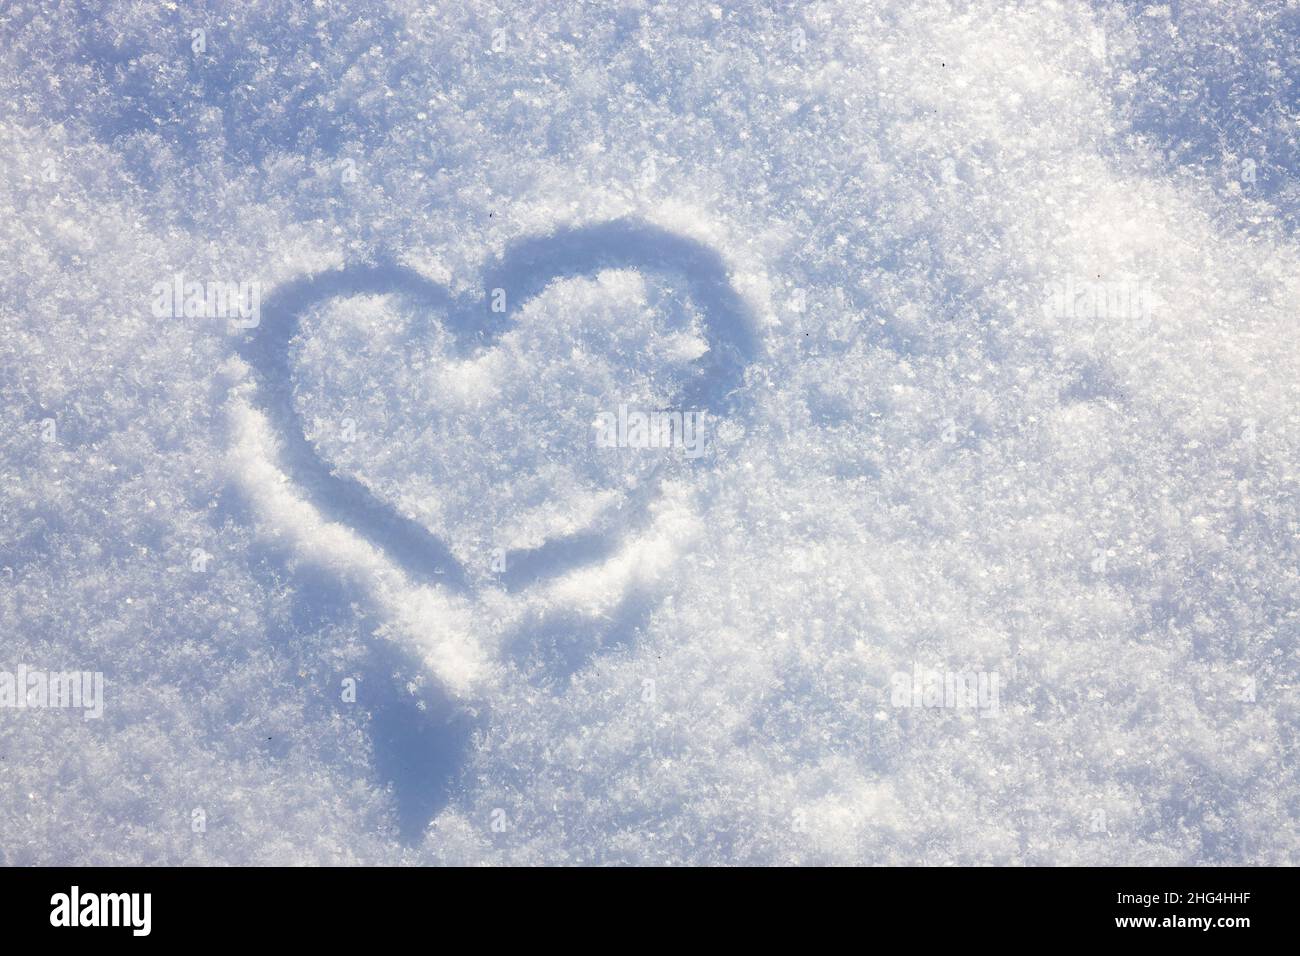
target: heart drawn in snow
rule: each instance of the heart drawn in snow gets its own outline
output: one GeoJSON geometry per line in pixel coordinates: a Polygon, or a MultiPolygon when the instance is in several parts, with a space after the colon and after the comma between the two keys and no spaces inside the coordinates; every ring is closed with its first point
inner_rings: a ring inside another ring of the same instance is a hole
{"type": "MultiPolygon", "coordinates": [[[[622,219],[597,225],[571,228],[517,242],[484,271],[478,295],[459,296],[408,268],[394,264],[356,265],[295,280],[277,288],[262,305],[261,323],[240,342],[240,353],[257,374],[259,402],[282,442],[282,467],[324,517],[347,526],[384,552],[413,579],[462,591],[472,590],[476,575],[443,539],[356,480],[337,471],[316,451],[295,403],[290,352],[303,316],[332,301],[360,295],[391,294],[443,324],[460,355],[481,355],[497,347],[522,308],[558,280],[593,277],[606,270],[630,270],[680,281],[701,315],[701,333],[708,348],[691,362],[692,372],[676,402],[682,410],[698,410],[714,421],[733,412],[745,367],[757,355],[758,343],[748,311],[729,279],[722,257],[708,246],[641,221],[622,219]]],[[[510,590],[552,577],[612,553],[634,513],[647,507],[656,483],[650,481],[617,509],[579,532],[551,536],[539,546],[508,552],[498,581],[510,590]]]]}

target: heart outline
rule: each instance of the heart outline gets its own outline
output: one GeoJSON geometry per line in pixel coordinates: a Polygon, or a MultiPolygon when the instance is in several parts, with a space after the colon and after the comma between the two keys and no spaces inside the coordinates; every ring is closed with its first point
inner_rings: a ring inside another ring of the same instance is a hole
{"type": "MultiPolygon", "coordinates": [[[[300,329],[300,319],[314,307],[339,297],[396,293],[425,308],[421,314],[438,313],[461,352],[492,347],[511,326],[511,314],[556,281],[593,276],[606,269],[632,269],[684,277],[692,300],[701,308],[707,351],[694,363],[701,373],[686,387],[681,404],[725,416],[734,410],[745,369],[759,354],[759,339],[748,307],[731,282],[722,256],[707,245],[638,219],[621,218],[594,225],[569,227],[514,242],[482,273],[482,297],[459,296],[408,267],[394,263],[356,264],[299,278],[277,287],[262,305],[262,321],[239,341],[237,350],[256,374],[261,407],[282,443],[281,467],[320,513],[366,539],[417,581],[436,584],[462,594],[473,590],[470,574],[442,539],[371,492],[361,481],[338,472],[315,451],[294,403],[290,345],[300,329]],[[505,290],[506,312],[490,311],[493,290],[505,290]]],[[[535,549],[508,552],[506,564],[513,572],[501,582],[511,589],[559,575],[608,553],[617,544],[608,530],[587,530],[549,541],[535,549]]]]}

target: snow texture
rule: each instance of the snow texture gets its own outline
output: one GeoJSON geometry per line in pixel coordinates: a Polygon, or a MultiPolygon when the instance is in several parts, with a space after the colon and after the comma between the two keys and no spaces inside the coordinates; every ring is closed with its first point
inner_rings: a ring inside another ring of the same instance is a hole
{"type": "Polygon", "coordinates": [[[103,673],[103,718],[55,707],[0,708],[0,864],[1297,864],[1300,462],[1300,5],[1294,0],[1181,0],[1171,3],[896,0],[790,3],[69,2],[17,0],[0,7],[0,668],[103,673]],[[593,439],[619,410],[700,415],[700,452],[593,439]],[[976,675],[995,700],[902,695],[935,675],[976,675]],[[187,282],[238,284],[190,303],[187,282]]]}

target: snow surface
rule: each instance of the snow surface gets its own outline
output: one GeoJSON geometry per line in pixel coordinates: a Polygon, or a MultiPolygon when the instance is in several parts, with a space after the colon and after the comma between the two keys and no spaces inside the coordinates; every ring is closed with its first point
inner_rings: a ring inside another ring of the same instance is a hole
{"type": "Polygon", "coordinates": [[[56,709],[0,710],[0,863],[683,863],[1058,864],[1298,863],[1299,426],[1300,6],[1295,0],[1185,0],[1163,4],[898,0],[794,3],[18,2],[0,8],[0,569],[0,667],[104,672],[104,718],[56,709]],[[670,409],[688,395],[709,412],[703,456],[594,446],[589,423],[619,405],[670,409]],[[176,276],[260,284],[263,325],[152,314],[152,289],[176,276]],[[998,675],[998,711],[897,706],[891,684],[914,669],[998,675]],[[1138,293],[1105,312],[1051,306],[1064,283],[1138,293]],[[297,321],[277,383],[261,337],[297,321]],[[294,480],[309,458],[335,469],[335,485],[294,480]],[[502,315],[485,307],[495,281],[521,293],[502,315]]]}

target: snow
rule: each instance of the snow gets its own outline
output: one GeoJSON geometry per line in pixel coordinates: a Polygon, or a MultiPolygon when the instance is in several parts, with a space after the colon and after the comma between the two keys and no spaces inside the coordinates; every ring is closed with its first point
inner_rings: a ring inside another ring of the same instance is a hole
{"type": "Polygon", "coordinates": [[[0,14],[0,331],[0,671],[103,673],[103,718],[52,708],[0,708],[0,863],[574,864],[1297,864],[1300,427],[1298,111],[1300,5],[1280,0],[1155,4],[954,2],[617,3],[9,4],[0,14]],[[704,449],[601,447],[591,423],[620,409],[703,411],[704,449]],[[155,287],[176,277],[257,288],[260,315],[159,313],[155,287]],[[896,676],[995,675],[997,707],[896,704],[896,676]]]}

